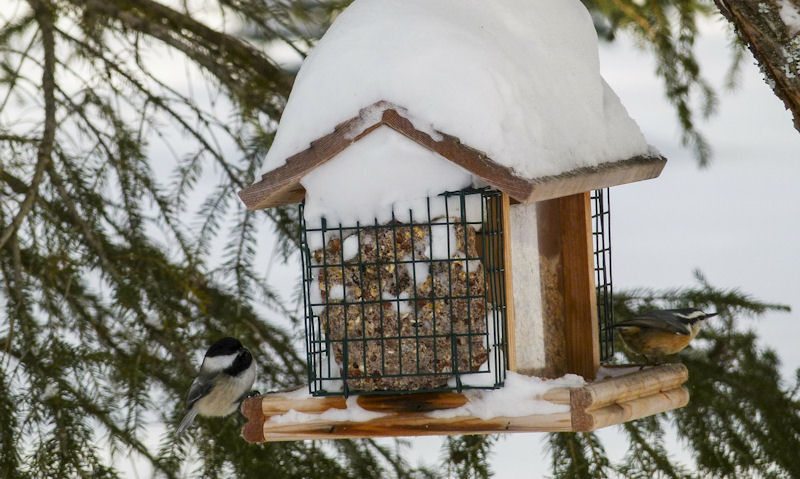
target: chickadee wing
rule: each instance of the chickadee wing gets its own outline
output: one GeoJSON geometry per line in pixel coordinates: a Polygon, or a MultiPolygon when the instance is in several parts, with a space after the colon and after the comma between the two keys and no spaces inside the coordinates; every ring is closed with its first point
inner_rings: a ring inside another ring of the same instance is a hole
{"type": "Polygon", "coordinates": [[[187,395],[186,402],[187,410],[192,408],[193,404],[209,393],[213,388],[216,382],[216,375],[199,375],[193,382],[187,395]]]}
{"type": "Polygon", "coordinates": [[[641,316],[633,319],[615,324],[614,327],[638,327],[656,329],[681,335],[691,335],[691,330],[689,327],[678,320],[671,318],[666,318],[654,316],[641,316]]]}
{"type": "Polygon", "coordinates": [[[189,410],[184,417],[180,424],[176,430],[175,435],[180,436],[185,430],[193,421],[197,415],[197,410],[193,409],[189,409],[189,410]]]}

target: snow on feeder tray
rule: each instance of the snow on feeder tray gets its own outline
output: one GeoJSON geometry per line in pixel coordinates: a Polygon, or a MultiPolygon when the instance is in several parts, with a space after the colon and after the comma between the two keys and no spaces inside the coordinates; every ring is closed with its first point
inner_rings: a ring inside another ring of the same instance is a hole
{"type": "Polygon", "coordinates": [[[309,385],[299,391],[246,399],[244,437],[253,442],[296,439],[531,431],[586,431],[683,406],[689,398],[682,386],[687,372],[681,364],[631,370],[600,367],[612,353],[608,187],[657,177],[667,161],[648,145],[618,99],[598,74],[596,40],[589,13],[575,0],[545,0],[520,10],[515,2],[498,1],[491,11],[461,4],[457,23],[447,16],[455,0],[389,2],[385,0],[357,0],[339,17],[300,70],[260,180],[239,193],[250,210],[300,203],[303,281],[309,385]],[[496,44],[476,50],[466,38],[492,30],[496,44]],[[447,32],[456,27],[458,42],[446,35],[435,42],[407,31],[447,32]],[[514,57],[497,54],[513,44],[540,44],[514,57]],[[511,20],[527,22],[522,30],[505,28],[511,20]],[[433,58],[449,59],[440,63],[413,64],[433,58]],[[496,90],[486,89],[492,82],[506,85],[496,90]],[[364,63],[372,73],[364,80],[364,63]],[[542,54],[562,49],[563,55],[542,54]]]}

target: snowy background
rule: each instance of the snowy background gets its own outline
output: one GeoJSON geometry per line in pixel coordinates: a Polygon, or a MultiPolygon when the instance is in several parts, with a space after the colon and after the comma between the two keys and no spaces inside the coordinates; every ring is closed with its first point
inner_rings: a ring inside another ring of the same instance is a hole
{"type": "MultiPolygon", "coordinates": [[[[621,36],[613,45],[600,45],[600,70],[647,137],[670,161],[659,179],[611,189],[614,288],[652,287],[656,288],[692,285],[694,269],[701,269],[714,286],[737,288],[761,300],[788,304],[796,311],[791,314],[774,314],[756,323],[763,346],[777,350],[782,359],[784,377],[792,377],[800,364],[800,322],[796,321],[800,310],[800,253],[797,249],[800,232],[800,205],[795,184],[800,180],[800,133],[793,129],[790,115],[766,85],[748,53],[737,90],[725,93],[723,86],[729,59],[727,25],[722,21],[702,25],[702,39],[698,45],[699,60],[706,74],[720,90],[719,112],[709,121],[699,125],[712,145],[714,156],[710,168],[700,170],[690,151],[680,146],[680,131],[673,108],[664,101],[661,80],[653,74],[655,67],[650,55],[637,49],[631,40],[621,36]]],[[[496,445],[490,461],[498,479],[547,476],[551,469],[543,434],[505,435],[496,445]]],[[[284,266],[275,258],[272,238],[265,237],[258,255],[271,284],[287,301],[294,297],[300,273],[299,259],[284,266]]],[[[442,438],[413,438],[408,460],[434,465],[440,460],[442,438]]],[[[627,449],[614,427],[599,432],[612,460],[620,458],[627,449]]],[[[162,423],[154,423],[150,432],[154,448],[165,431],[162,423]]],[[[690,464],[691,455],[674,442],[671,449],[685,464],[690,464]]],[[[128,472],[147,478],[147,468],[137,461],[128,472]]],[[[164,153],[154,152],[155,168],[165,168],[156,161],[164,153]]],[[[174,69],[175,65],[164,58],[164,69],[174,69]]],[[[255,388],[264,391],[265,385],[257,381],[255,388]]]]}
{"type": "MultiPolygon", "coordinates": [[[[700,126],[714,149],[711,167],[699,170],[690,151],[680,146],[680,130],[673,110],[663,99],[661,80],[655,76],[652,57],[625,38],[600,48],[601,72],[641,128],[646,138],[670,160],[660,178],[611,189],[614,286],[619,289],[642,287],[664,288],[694,284],[693,269],[700,269],[714,286],[737,288],[761,300],[789,304],[794,311],[790,314],[773,314],[749,325],[759,331],[762,346],[775,349],[783,362],[783,377],[792,378],[800,363],[800,323],[797,318],[800,311],[800,202],[796,196],[800,179],[800,133],[793,129],[790,115],[764,82],[753,58],[747,55],[738,87],[734,92],[723,91],[725,73],[729,65],[727,25],[722,22],[704,24],[698,50],[700,64],[721,93],[718,113],[700,126]]],[[[552,470],[543,434],[505,435],[495,447],[491,463],[497,479],[545,477],[552,470]]],[[[620,459],[628,447],[614,427],[599,431],[611,459],[620,459]]],[[[414,453],[428,464],[439,459],[440,439],[414,439],[414,453]]],[[[685,464],[691,464],[691,454],[674,441],[669,449],[685,464]]]]}
{"type": "MultiPolygon", "coordinates": [[[[793,314],[773,314],[749,325],[758,329],[763,347],[775,348],[782,360],[784,377],[791,378],[800,364],[800,324],[797,320],[800,304],[800,202],[795,194],[800,177],[800,133],[793,129],[790,115],[764,82],[753,58],[747,53],[736,90],[725,90],[725,75],[730,63],[728,25],[722,20],[702,24],[697,56],[707,76],[720,92],[718,113],[699,125],[714,150],[711,166],[700,170],[690,150],[680,146],[680,131],[673,108],[664,100],[662,82],[654,73],[655,65],[651,55],[637,48],[632,39],[622,36],[614,43],[600,45],[600,68],[603,75],[642,130],[649,143],[657,147],[670,161],[658,179],[611,189],[614,285],[618,289],[642,287],[667,288],[694,284],[693,270],[700,269],[715,287],[738,288],[760,300],[791,305],[793,314]]],[[[543,434],[504,435],[494,448],[490,463],[497,479],[544,477],[552,471],[543,434]]],[[[441,459],[442,437],[414,438],[408,460],[434,465],[441,459]]],[[[294,292],[289,285],[296,284],[299,268],[295,265],[272,265],[269,282],[289,299],[294,292]]],[[[627,450],[626,442],[613,426],[599,432],[612,461],[621,458],[627,450]]],[[[673,439],[669,448],[682,463],[691,465],[691,454],[673,439]]]]}

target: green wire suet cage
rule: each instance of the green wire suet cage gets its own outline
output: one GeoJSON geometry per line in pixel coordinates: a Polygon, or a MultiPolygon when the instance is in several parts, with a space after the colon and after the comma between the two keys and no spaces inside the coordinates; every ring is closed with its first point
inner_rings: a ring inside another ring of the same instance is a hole
{"type": "Polygon", "coordinates": [[[314,396],[460,390],[471,388],[497,388],[503,384],[506,368],[505,287],[501,193],[495,190],[471,188],[427,198],[420,218],[419,211],[394,211],[388,223],[332,225],[322,218],[317,228],[302,224],[302,257],[309,388],[314,396]]]}

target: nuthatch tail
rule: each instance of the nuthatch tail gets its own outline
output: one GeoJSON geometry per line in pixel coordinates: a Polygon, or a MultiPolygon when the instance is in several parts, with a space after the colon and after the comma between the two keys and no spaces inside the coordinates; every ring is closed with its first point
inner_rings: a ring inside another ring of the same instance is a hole
{"type": "Polygon", "coordinates": [[[703,321],[719,313],[708,313],[692,308],[649,311],[630,320],[613,325],[619,330],[624,343],[634,352],[643,356],[649,361],[653,358],[675,354],[685,348],[697,334],[703,321]]]}

